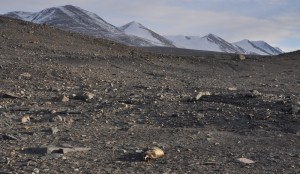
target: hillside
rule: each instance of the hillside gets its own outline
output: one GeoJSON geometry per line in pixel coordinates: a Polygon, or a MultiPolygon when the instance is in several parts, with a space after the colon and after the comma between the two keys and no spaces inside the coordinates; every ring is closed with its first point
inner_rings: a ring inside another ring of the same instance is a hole
{"type": "Polygon", "coordinates": [[[300,115],[299,109],[300,105],[300,67],[299,51],[277,56],[246,56],[246,60],[240,60],[237,55],[211,52],[195,52],[183,49],[184,55],[170,54],[165,51],[158,53],[133,48],[111,41],[63,31],[47,26],[33,24],[0,16],[0,145],[1,149],[0,162],[0,173],[168,173],[299,173],[300,115]],[[154,146],[161,148],[166,153],[162,158],[147,162],[143,160],[143,153],[148,148],[154,146]]]}

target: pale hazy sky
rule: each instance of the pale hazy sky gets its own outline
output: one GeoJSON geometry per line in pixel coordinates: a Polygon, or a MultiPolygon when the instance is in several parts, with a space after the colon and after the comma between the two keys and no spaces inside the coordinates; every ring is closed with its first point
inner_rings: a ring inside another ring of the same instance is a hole
{"type": "Polygon", "coordinates": [[[300,0],[0,0],[0,15],[12,11],[24,11],[37,12],[43,9],[55,6],[70,5],[74,5],[97,14],[106,21],[116,26],[120,26],[132,21],[136,21],[162,35],[176,35],[203,36],[209,33],[217,35],[230,42],[238,41],[243,39],[256,40],[263,40],[274,46],[278,46],[285,51],[291,51],[300,49],[300,0]]]}

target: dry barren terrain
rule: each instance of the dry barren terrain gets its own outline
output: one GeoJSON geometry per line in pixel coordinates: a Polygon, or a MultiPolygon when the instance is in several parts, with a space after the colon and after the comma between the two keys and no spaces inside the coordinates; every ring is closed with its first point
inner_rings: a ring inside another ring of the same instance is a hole
{"type": "Polygon", "coordinates": [[[180,49],[173,51],[154,48],[146,50],[132,48],[113,42],[61,31],[47,26],[37,25],[0,16],[0,173],[184,173],[300,173],[300,51],[271,57],[247,56],[245,60],[240,60],[238,55],[207,52],[196,52],[180,49]],[[142,160],[143,152],[148,148],[154,146],[161,148],[166,153],[162,158],[146,162],[142,160]]]}

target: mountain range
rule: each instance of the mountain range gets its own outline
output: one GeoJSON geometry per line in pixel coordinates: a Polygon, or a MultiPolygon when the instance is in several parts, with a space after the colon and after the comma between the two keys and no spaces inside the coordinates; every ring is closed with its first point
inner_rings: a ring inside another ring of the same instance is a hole
{"type": "Polygon", "coordinates": [[[67,6],[54,7],[45,9],[39,12],[29,12],[15,11],[4,14],[6,16],[39,24],[44,24],[62,29],[62,30],[69,31],[111,40],[119,42],[130,46],[147,47],[157,46],[170,47],[176,47],[189,49],[213,51],[220,52],[244,54],[271,55],[277,55],[283,53],[281,49],[274,47],[263,41],[250,41],[246,39],[235,43],[230,43],[220,37],[213,34],[209,34],[203,37],[197,36],[185,36],[181,35],[175,36],[162,36],[139,23],[134,21],[119,27],[117,27],[107,22],[96,14],[71,5],[65,5],[67,6]]]}

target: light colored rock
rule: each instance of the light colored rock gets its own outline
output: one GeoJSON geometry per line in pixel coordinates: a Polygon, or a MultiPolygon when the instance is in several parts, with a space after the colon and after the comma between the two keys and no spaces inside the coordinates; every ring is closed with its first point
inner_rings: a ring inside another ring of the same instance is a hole
{"type": "Polygon", "coordinates": [[[205,96],[209,96],[212,94],[210,92],[206,91],[204,92],[199,92],[195,98],[196,101],[201,99],[201,98],[205,96]]]}
{"type": "Polygon", "coordinates": [[[20,74],[19,79],[21,79],[30,80],[32,77],[33,76],[29,73],[25,72],[25,73],[20,74]]]}
{"type": "Polygon", "coordinates": [[[61,96],[57,99],[62,102],[68,102],[69,101],[69,97],[68,97],[64,95],[61,96]]]}
{"type": "Polygon", "coordinates": [[[239,158],[237,159],[239,163],[240,162],[246,164],[251,164],[255,163],[255,161],[245,158],[239,158]]]}
{"type": "Polygon", "coordinates": [[[237,88],[235,87],[229,87],[228,90],[231,91],[237,91],[237,88]]]}
{"type": "Polygon", "coordinates": [[[59,129],[56,127],[52,127],[51,126],[50,131],[52,134],[57,134],[55,133],[59,132],[59,129]]]}
{"type": "Polygon", "coordinates": [[[40,170],[37,168],[36,167],[33,171],[33,173],[38,174],[39,174],[40,170]]]}
{"type": "Polygon", "coordinates": [[[245,55],[241,54],[239,54],[239,59],[241,60],[245,60],[246,59],[245,55]]]}
{"type": "Polygon", "coordinates": [[[30,120],[30,116],[28,115],[26,115],[22,117],[21,121],[23,124],[29,122],[30,120]]]}
{"type": "Polygon", "coordinates": [[[152,147],[154,148],[151,148],[145,152],[144,151],[144,155],[143,157],[144,161],[147,161],[156,159],[160,158],[164,156],[164,151],[161,149],[157,147],[152,147]]]}

